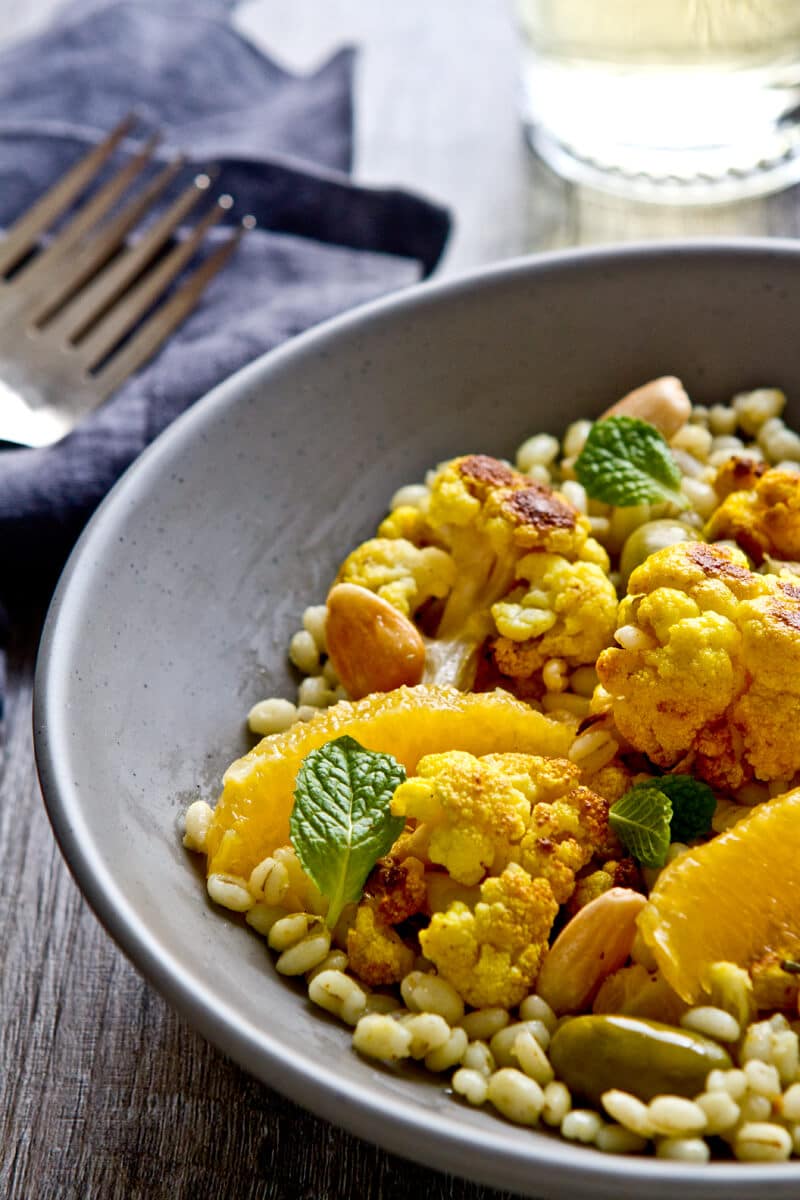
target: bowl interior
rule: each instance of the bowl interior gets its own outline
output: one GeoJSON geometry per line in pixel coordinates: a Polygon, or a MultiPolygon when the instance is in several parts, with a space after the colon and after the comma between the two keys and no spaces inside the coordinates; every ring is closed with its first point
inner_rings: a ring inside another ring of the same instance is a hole
{"type": "Polygon", "coordinates": [[[243,727],[249,705],[267,695],[293,692],[284,650],[306,604],[321,602],[339,560],[378,522],[393,490],[445,457],[477,450],[508,456],[523,437],[543,429],[559,434],[573,418],[595,414],[632,387],[658,374],[679,374],[696,401],[726,400],[735,391],[763,384],[783,386],[800,416],[800,360],[796,348],[800,252],[792,244],[769,243],[645,247],[555,256],[506,266],[457,283],[418,289],[314,331],[235,376],[183,418],[141,458],[97,514],[65,573],[48,622],[37,679],[36,740],[45,799],[66,858],[101,919],[144,973],[210,1038],[268,1083],[362,1135],[440,1167],[532,1195],[616,1194],[661,1196],[751,1194],[762,1178],[778,1196],[798,1194],[800,1166],[699,1171],[678,1164],[610,1158],[506,1125],[488,1114],[457,1107],[437,1084],[365,1063],[352,1053],[346,1031],[310,1009],[299,988],[277,978],[260,939],[206,902],[200,871],[180,845],[179,815],[191,799],[216,797],[223,768],[250,744],[243,727]]]}

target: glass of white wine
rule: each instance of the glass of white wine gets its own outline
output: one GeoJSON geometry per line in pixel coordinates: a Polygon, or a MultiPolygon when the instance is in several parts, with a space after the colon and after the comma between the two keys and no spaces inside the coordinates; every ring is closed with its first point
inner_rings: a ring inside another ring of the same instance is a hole
{"type": "Polygon", "coordinates": [[[800,0],[515,0],[524,42],[523,113],[529,140],[537,152],[564,177],[630,197],[667,202],[725,201],[770,192],[800,179],[800,0]]]}

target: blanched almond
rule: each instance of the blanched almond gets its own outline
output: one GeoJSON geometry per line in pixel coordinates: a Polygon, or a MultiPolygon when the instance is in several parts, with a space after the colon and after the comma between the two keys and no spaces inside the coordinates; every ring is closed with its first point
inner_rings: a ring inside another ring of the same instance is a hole
{"type": "Polygon", "coordinates": [[[559,1015],[581,1011],[589,1005],[604,979],[623,965],[630,954],[636,932],[636,918],[647,902],[643,895],[630,889],[612,888],[585,906],[569,921],[548,952],[536,983],[536,991],[559,1015]]]}
{"type": "Polygon", "coordinates": [[[691,411],[691,402],[680,380],[672,376],[665,376],[653,380],[632,391],[604,412],[600,419],[621,415],[636,417],[651,423],[669,440],[688,421],[691,411]]]}
{"type": "Polygon", "coordinates": [[[374,593],[358,585],[343,583],[334,586],[327,598],[326,638],[328,654],[344,687],[353,699],[359,699],[373,692],[386,692],[403,685],[414,686],[422,680],[425,664],[425,646],[421,635],[411,621],[389,603],[374,593]]]}

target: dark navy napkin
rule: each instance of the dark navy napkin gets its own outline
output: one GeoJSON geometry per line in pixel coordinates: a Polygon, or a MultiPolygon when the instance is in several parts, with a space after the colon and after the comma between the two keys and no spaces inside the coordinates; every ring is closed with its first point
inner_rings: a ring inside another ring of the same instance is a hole
{"type": "Polygon", "coordinates": [[[312,74],[297,76],[276,63],[234,31],[224,3],[145,0],[72,4],[44,34],[0,53],[0,228],[10,222],[130,109],[136,110],[143,126],[163,130],[162,161],[181,149],[190,161],[180,185],[207,163],[219,165],[216,192],[229,192],[237,199],[229,221],[251,212],[258,222],[192,315],[148,366],[58,445],[40,450],[2,448],[0,452],[0,592],[8,602],[17,584],[27,593],[49,587],[87,517],[127,465],[172,419],[216,383],[259,354],[326,317],[422,277],[433,269],[446,241],[450,221],[446,211],[404,190],[359,188],[351,181],[353,49],[343,49],[312,74]]]}

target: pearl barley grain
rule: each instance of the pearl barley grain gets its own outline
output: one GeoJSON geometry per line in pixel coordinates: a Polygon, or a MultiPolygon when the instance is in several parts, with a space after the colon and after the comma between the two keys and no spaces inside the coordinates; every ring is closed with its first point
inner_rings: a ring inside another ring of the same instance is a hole
{"type": "Polygon", "coordinates": [[[426,1055],[424,1061],[427,1069],[435,1072],[447,1070],[461,1063],[468,1044],[467,1035],[463,1029],[457,1027],[451,1030],[448,1040],[442,1045],[426,1055]]]}
{"type": "Polygon", "coordinates": [[[488,1099],[503,1116],[516,1123],[524,1125],[537,1125],[544,1103],[544,1095],[539,1085],[520,1071],[513,1068],[502,1068],[494,1073],[488,1080],[488,1099]]]}
{"type": "Polygon", "coordinates": [[[419,971],[412,971],[401,981],[400,990],[403,999],[410,1012],[426,1012],[438,1014],[451,1025],[459,1024],[464,1015],[464,1003],[458,993],[448,981],[436,975],[419,971]]]}
{"type": "Polygon", "coordinates": [[[571,1109],[571,1097],[568,1089],[561,1081],[553,1080],[544,1087],[544,1104],[541,1115],[544,1122],[551,1126],[558,1127],[571,1109]]]}
{"type": "Polygon", "coordinates": [[[466,1031],[470,1040],[486,1042],[491,1040],[499,1031],[508,1026],[510,1019],[509,1013],[506,1009],[498,1007],[487,1007],[472,1011],[463,1017],[459,1023],[466,1031]]]}
{"type": "Polygon", "coordinates": [[[617,1154],[638,1153],[645,1149],[647,1143],[647,1139],[620,1125],[602,1125],[595,1139],[595,1146],[604,1152],[617,1154]]]}
{"type": "Polygon", "coordinates": [[[640,1136],[648,1138],[653,1136],[654,1128],[647,1105],[630,1093],[616,1089],[612,1089],[602,1094],[601,1101],[603,1106],[610,1117],[621,1125],[640,1136]]]}
{"type": "Polygon", "coordinates": [[[752,1122],[742,1125],[738,1131],[733,1143],[734,1155],[741,1161],[786,1161],[792,1152],[792,1138],[786,1129],[774,1123],[762,1122],[752,1122]]]}
{"type": "Polygon", "coordinates": [[[656,1149],[656,1156],[660,1158],[692,1163],[707,1163],[710,1158],[710,1149],[703,1138],[667,1137],[659,1140],[656,1149]]]}
{"type": "Polygon", "coordinates": [[[327,606],[323,605],[307,606],[303,614],[302,623],[305,630],[311,634],[319,653],[324,653],[326,649],[326,636],[327,606]]]}
{"type": "Polygon", "coordinates": [[[526,997],[519,1006],[519,1014],[522,1021],[539,1020],[551,1034],[555,1031],[557,1017],[548,1003],[541,997],[535,993],[526,997]]]}
{"type": "Polygon", "coordinates": [[[592,421],[584,419],[572,423],[567,429],[563,441],[563,450],[564,456],[569,458],[576,457],[581,453],[593,425],[592,421]]]}
{"type": "Polygon", "coordinates": [[[353,1034],[353,1047],[364,1055],[386,1061],[396,1061],[409,1056],[412,1034],[398,1022],[387,1015],[373,1013],[362,1016],[358,1021],[353,1034]]]}
{"type": "Polygon", "coordinates": [[[530,1032],[526,1030],[516,1036],[512,1052],[519,1066],[526,1075],[543,1087],[554,1079],[554,1071],[548,1059],[540,1045],[530,1032]]]}
{"type": "Polygon", "coordinates": [[[471,1104],[475,1106],[481,1106],[488,1098],[488,1078],[483,1074],[473,1069],[463,1067],[453,1075],[451,1083],[455,1093],[463,1097],[471,1104]]]}
{"type": "Polygon", "coordinates": [[[210,875],[207,880],[207,891],[210,898],[219,905],[235,912],[246,912],[254,905],[254,899],[248,889],[246,880],[242,877],[219,873],[210,875]]]}
{"type": "Polygon", "coordinates": [[[524,473],[530,472],[531,467],[539,465],[549,467],[557,457],[560,447],[558,439],[548,434],[538,434],[528,439],[518,448],[516,456],[516,465],[518,470],[524,473]]]}
{"type": "Polygon", "coordinates": [[[302,680],[298,688],[298,704],[303,707],[308,706],[315,708],[324,708],[331,704],[335,699],[334,693],[330,688],[324,675],[311,675],[302,680]]]}
{"type": "Polygon", "coordinates": [[[282,732],[289,728],[297,719],[297,706],[289,700],[275,697],[263,700],[253,705],[248,714],[248,724],[251,731],[256,734],[263,737],[282,732]]]}
{"type": "MultiPolygon", "coordinates": [[[[308,994],[311,1001],[339,1018],[348,1024],[355,1025],[364,1013],[367,998],[362,988],[352,979],[339,970],[327,970],[321,972],[312,979],[308,988],[308,994]]],[[[376,1016],[383,1016],[383,1014],[370,1014],[376,1016]]],[[[393,1021],[387,1015],[386,1020],[393,1021]]],[[[410,1043],[411,1034],[407,1035],[410,1043]]]]}
{"type": "Polygon", "coordinates": [[[297,976],[312,970],[324,960],[330,951],[330,933],[326,928],[322,927],[286,950],[279,956],[276,962],[276,969],[279,973],[289,976],[297,976]]]}
{"type": "Polygon", "coordinates": [[[722,1009],[712,1006],[698,1006],[687,1011],[679,1020],[682,1027],[709,1037],[718,1041],[731,1043],[737,1041],[741,1032],[739,1022],[730,1014],[722,1009]]]}
{"type": "Polygon", "coordinates": [[[568,1140],[576,1141],[586,1144],[592,1144],[604,1125],[604,1121],[595,1111],[588,1109],[574,1109],[567,1113],[562,1121],[560,1129],[562,1136],[568,1140]]]}
{"type": "Polygon", "coordinates": [[[648,1107],[649,1118],[655,1131],[666,1136],[680,1136],[704,1131],[706,1125],[706,1116],[702,1109],[692,1101],[676,1095],[658,1095],[651,1100],[648,1107]]]}
{"type": "Polygon", "coordinates": [[[477,1040],[469,1042],[462,1058],[462,1063],[464,1067],[482,1074],[488,1077],[496,1068],[496,1063],[489,1047],[484,1041],[477,1040]]]}
{"type": "Polygon", "coordinates": [[[213,816],[213,810],[205,801],[199,800],[189,805],[184,815],[184,828],[183,845],[188,849],[202,854],[206,851],[207,836],[209,827],[213,816]]]}
{"type": "Polygon", "coordinates": [[[400,487],[392,496],[389,507],[391,512],[401,507],[409,507],[418,508],[426,501],[430,494],[430,489],[424,484],[411,484],[400,487]]]}
{"type": "Polygon", "coordinates": [[[313,675],[319,668],[319,652],[312,634],[304,629],[295,633],[291,639],[289,646],[289,658],[296,667],[306,675],[313,675]]]}
{"type": "Polygon", "coordinates": [[[412,1014],[400,1018],[400,1021],[408,1031],[411,1037],[409,1054],[414,1058],[422,1058],[445,1045],[450,1037],[451,1031],[446,1021],[439,1015],[432,1013],[425,1012],[412,1014]]]}
{"type": "Polygon", "coordinates": [[[708,1091],[697,1097],[696,1102],[706,1116],[706,1134],[718,1134],[725,1133],[736,1125],[740,1117],[740,1108],[730,1095],[724,1089],[715,1091],[708,1091]]]}
{"type": "Polygon", "coordinates": [[[781,1111],[782,1115],[785,1119],[794,1123],[800,1122],[800,1083],[793,1083],[786,1091],[783,1095],[781,1105],[781,1111]]]}

